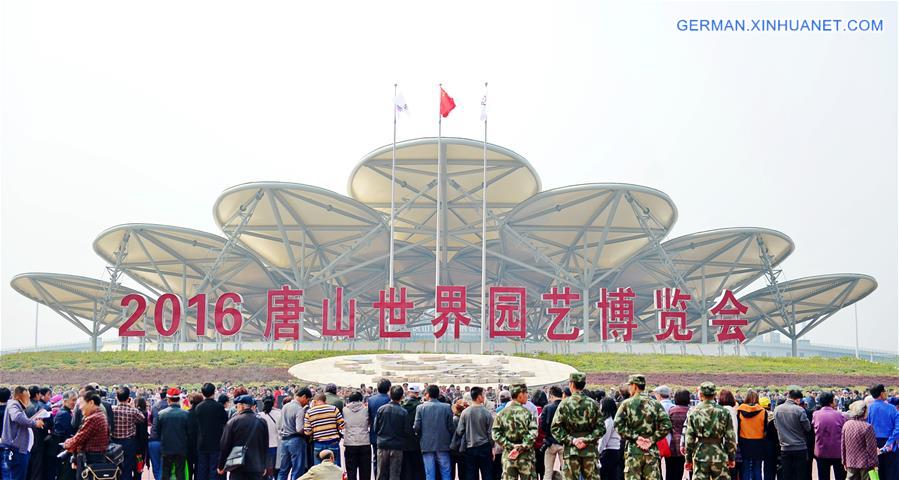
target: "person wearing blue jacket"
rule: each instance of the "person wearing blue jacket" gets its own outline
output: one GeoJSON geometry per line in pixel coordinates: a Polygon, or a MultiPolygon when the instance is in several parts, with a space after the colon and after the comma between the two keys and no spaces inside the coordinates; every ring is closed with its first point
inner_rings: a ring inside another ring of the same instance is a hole
{"type": "Polygon", "coordinates": [[[390,380],[383,378],[377,382],[377,391],[378,393],[368,398],[367,403],[368,407],[370,440],[372,449],[372,456],[373,470],[377,475],[377,435],[375,427],[375,420],[377,413],[381,406],[388,404],[390,400],[388,393],[392,385],[390,380]]]}
{"type": "Polygon", "coordinates": [[[888,402],[884,384],[877,384],[870,389],[870,393],[874,400],[868,407],[867,421],[873,427],[878,448],[886,449],[878,457],[880,477],[885,480],[890,479],[899,479],[899,439],[899,413],[896,408],[888,402]]]}
{"type": "Polygon", "coordinates": [[[17,386],[13,391],[13,399],[8,402],[2,421],[2,435],[0,435],[0,469],[3,473],[3,480],[24,480],[26,477],[30,453],[29,443],[31,438],[29,428],[44,429],[44,424],[42,420],[32,420],[24,413],[30,404],[29,390],[22,386],[17,386]]]}
{"type": "Polygon", "coordinates": [[[413,426],[413,430],[418,438],[424,464],[425,476],[426,480],[437,480],[438,467],[441,480],[451,480],[450,445],[454,431],[452,410],[450,405],[439,400],[440,392],[438,386],[431,384],[426,391],[426,401],[416,408],[413,426]]]}

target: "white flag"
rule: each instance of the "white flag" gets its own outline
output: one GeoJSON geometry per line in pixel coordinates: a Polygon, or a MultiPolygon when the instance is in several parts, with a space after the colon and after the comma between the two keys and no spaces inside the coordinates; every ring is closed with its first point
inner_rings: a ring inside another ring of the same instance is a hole
{"type": "Polygon", "coordinates": [[[482,98],[481,102],[481,106],[480,121],[485,122],[487,119],[487,95],[485,94],[482,98]]]}
{"type": "Polygon", "coordinates": [[[404,114],[408,115],[409,113],[407,104],[403,94],[398,92],[396,95],[394,100],[396,113],[399,114],[404,114]]]}

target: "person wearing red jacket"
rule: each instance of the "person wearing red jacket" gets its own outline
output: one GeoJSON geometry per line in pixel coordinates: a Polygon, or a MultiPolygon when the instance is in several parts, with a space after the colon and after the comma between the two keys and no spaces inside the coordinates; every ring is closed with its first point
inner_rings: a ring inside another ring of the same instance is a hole
{"type": "Polygon", "coordinates": [[[65,450],[74,453],[83,453],[85,456],[76,456],[77,464],[77,477],[81,477],[82,472],[86,464],[101,462],[109,444],[109,426],[105,415],[101,408],[101,397],[93,391],[89,390],[82,396],[81,409],[83,420],[81,426],[76,434],[65,442],[63,446],[65,450]]]}

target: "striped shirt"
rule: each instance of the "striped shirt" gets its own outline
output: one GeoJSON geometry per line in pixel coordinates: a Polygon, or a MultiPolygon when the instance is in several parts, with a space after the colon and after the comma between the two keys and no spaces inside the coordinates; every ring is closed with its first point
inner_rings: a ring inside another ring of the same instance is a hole
{"type": "Polygon", "coordinates": [[[344,429],[344,419],[340,411],[334,406],[326,404],[308,407],[304,417],[304,433],[314,441],[321,442],[325,442],[334,440],[340,437],[339,432],[344,429]]]}

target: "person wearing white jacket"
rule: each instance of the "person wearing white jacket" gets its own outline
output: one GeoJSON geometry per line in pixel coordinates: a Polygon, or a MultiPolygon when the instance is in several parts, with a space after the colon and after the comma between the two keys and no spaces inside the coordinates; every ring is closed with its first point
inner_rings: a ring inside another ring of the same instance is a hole
{"type": "Polygon", "coordinates": [[[345,460],[347,480],[369,480],[371,476],[371,448],[369,430],[369,414],[367,406],[363,401],[363,394],[359,391],[354,391],[348,398],[349,402],[344,407],[343,412],[345,427],[343,432],[344,436],[345,460]]]}

